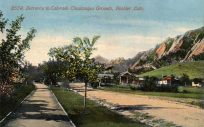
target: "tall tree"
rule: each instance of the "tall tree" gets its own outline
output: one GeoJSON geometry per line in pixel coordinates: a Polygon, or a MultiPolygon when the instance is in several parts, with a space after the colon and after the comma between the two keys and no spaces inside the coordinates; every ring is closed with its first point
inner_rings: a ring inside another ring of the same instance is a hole
{"type": "Polygon", "coordinates": [[[92,61],[94,60],[90,59],[91,56],[94,50],[96,50],[96,48],[94,48],[94,46],[97,41],[100,37],[101,36],[94,36],[91,42],[90,39],[86,37],[85,37],[82,39],[78,37],[74,38],[74,40],[73,41],[75,46],[78,47],[80,58],[81,56],[81,65],[80,72],[83,80],[85,84],[84,102],[84,110],[86,109],[87,101],[87,87],[88,83],[96,79],[97,73],[98,72],[100,67],[96,67],[98,66],[92,61]]]}
{"type": "Polygon", "coordinates": [[[17,17],[16,20],[12,21],[9,28],[6,28],[6,27],[8,20],[4,18],[3,19],[3,14],[0,10],[0,28],[2,36],[6,34],[5,39],[3,38],[0,43],[0,89],[2,93],[10,94],[9,93],[13,90],[7,86],[12,86],[13,83],[15,79],[16,79],[21,75],[24,55],[25,51],[27,51],[30,47],[30,41],[34,38],[36,31],[34,28],[30,28],[32,29],[27,33],[27,35],[25,39],[22,39],[21,35],[18,34],[19,30],[20,32],[22,21],[23,23],[24,18],[22,15],[17,17]]]}
{"type": "Polygon", "coordinates": [[[180,78],[180,82],[185,86],[189,85],[190,84],[190,80],[188,75],[184,73],[183,74],[180,78]]]}
{"type": "Polygon", "coordinates": [[[85,84],[84,107],[85,110],[86,108],[87,89],[88,83],[92,83],[97,81],[97,75],[101,69],[101,65],[94,62],[94,59],[91,58],[91,56],[94,50],[97,50],[94,47],[95,44],[100,37],[101,36],[94,36],[92,40],[88,39],[90,38],[85,37],[82,39],[79,37],[77,37],[73,39],[73,43],[71,45],[60,48],[54,48],[50,49],[49,55],[54,59],[58,61],[62,61],[66,62],[68,68],[66,70],[64,74],[67,79],[69,80],[73,80],[77,78],[82,80],[85,84]]]}

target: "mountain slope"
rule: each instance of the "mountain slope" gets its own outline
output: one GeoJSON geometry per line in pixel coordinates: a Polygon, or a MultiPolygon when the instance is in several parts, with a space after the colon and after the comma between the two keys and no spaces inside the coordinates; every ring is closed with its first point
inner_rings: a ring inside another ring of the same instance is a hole
{"type": "MultiPolygon", "coordinates": [[[[139,66],[149,65],[153,66],[157,68],[164,67],[162,66],[167,66],[172,64],[190,61],[204,60],[204,27],[202,27],[197,29],[188,31],[182,35],[179,35],[173,38],[168,38],[164,41],[156,46],[151,51],[150,49],[151,52],[146,51],[147,53],[145,61],[142,57],[137,60],[130,69],[135,72],[138,72],[138,68],[142,68],[139,66]],[[140,62],[137,61],[142,61],[142,65],[140,62]]],[[[148,69],[144,68],[146,72],[152,70],[152,68],[148,69]]],[[[140,70],[140,72],[145,72],[142,70],[140,70]]]]}
{"type": "Polygon", "coordinates": [[[172,74],[176,76],[182,76],[183,74],[184,73],[188,75],[190,79],[197,78],[204,78],[204,61],[195,61],[193,62],[179,63],[172,65],[163,67],[152,71],[141,74],[140,76],[153,76],[160,77],[161,79],[162,75],[170,75],[172,74]]]}
{"type": "Polygon", "coordinates": [[[129,70],[130,71],[137,74],[154,70],[158,68],[159,68],[173,64],[191,61],[195,61],[204,60],[204,27],[202,27],[197,29],[188,31],[183,34],[184,35],[179,35],[175,37],[171,38],[170,37],[165,40],[159,44],[155,46],[155,47],[145,51],[139,52],[133,58],[125,59],[121,57],[118,58],[113,60],[108,61],[107,59],[100,56],[96,56],[95,59],[97,62],[113,66],[113,71],[116,72],[121,72],[129,70]]]}
{"type": "Polygon", "coordinates": [[[103,64],[107,64],[109,61],[109,60],[99,55],[94,57],[95,61],[103,64]]]}

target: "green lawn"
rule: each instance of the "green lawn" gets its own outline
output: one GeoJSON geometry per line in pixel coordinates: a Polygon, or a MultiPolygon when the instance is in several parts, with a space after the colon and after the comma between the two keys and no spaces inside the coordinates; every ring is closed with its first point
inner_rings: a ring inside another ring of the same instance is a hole
{"type": "Polygon", "coordinates": [[[1,97],[0,100],[0,120],[6,116],[9,112],[14,110],[28,94],[35,89],[35,86],[33,85],[26,85],[16,84],[15,87],[14,91],[15,91],[12,95],[11,97],[1,97]]]}
{"type": "MultiPolygon", "coordinates": [[[[178,89],[179,92],[194,93],[195,94],[203,94],[204,95],[204,88],[192,87],[188,87],[190,86],[186,87],[180,86],[178,89]]],[[[204,97],[204,96],[203,96],[203,97],[204,97]]]]}
{"type": "Polygon", "coordinates": [[[61,88],[52,88],[52,90],[64,108],[69,115],[70,119],[74,122],[77,127],[139,127],[148,126],[137,122],[133,121],[119,114],[99,105],[93,101],[89,100],[88,101],[87,108],[87,112],[86,114],[82,113],[83,111],[83,97],[78,94],[75,93],[70,91],[66,91],[61,88]]]}
{"type": "Polygon", "coordinates": [[[178,76],[182,76],[183,74],[184,73],[188,75],[190,79],[197,78],[204,78],[204,61],[193,61],[195,62],[179,63],[177,64],[164,67],[148,72],[142,74],[139,76],[155,76],[161,78],[163,74],[164,75],[170,75],[172,74],[178,76]]]}
{"type": "Polygon", "coordinates": [[[136,90],[131,90],[130,87],[123,87],[117,86],[114,86],[110,87],[104,87],[99,89],[104,90],[118,92],[126,93],[137,94],[141,95],[154,96],[160,96],[167,97],[182,98],[186,98],[199,99],[203,99],[204,97],[204,88],[198,88],[186,87],[188,88],[184,87],[178,89],[182,90],[180,89],[185,90],[188,92],[186,93],[181,92],[179,93],[163,92],[147,92],[136,90]]]}

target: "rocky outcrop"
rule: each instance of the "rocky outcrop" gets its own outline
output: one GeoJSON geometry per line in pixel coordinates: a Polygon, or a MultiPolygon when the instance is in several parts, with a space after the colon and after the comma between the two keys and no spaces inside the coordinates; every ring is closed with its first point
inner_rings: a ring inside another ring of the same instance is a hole
{"type": "Polygon", "coordinates": [[[188,56],[187,60],[189,60],[196,56],[201,54],[204,53],[204,38],[199,42],[198,42],[192,47],[191,51],[192,51],[190,55],[188,56]]]}
{"type": "Polygon", "coordinates": [[[167,54],[174,53],[180,50],[182,45],[184,41],[183,42],[184,38],[183,40],[184,36],[184,35],[180,36],[177,36],[174,41],[172,45],[167,54]]]}
{"type": "Polygon", "coordinates": [[[160,59],[165,52],[167,47],[167,44],[166,43],[162,43],[156,51],[156,58],[159,59],[160,59]]]}
{"type": "MultiPolygon", "coordinates": [[[[133,65],[130,69],[135,70],[140,70],[145,69],[143,70],[148,70],[148,68],[155,69],[147,65],[157,66],[155,67],[160,67],[172,64],[173,63],[183,62],[185,61],[194,59],[195,56],[204,54],[204,27],[202,27],[197,29],[188,31],[185,34],[176,36],[175,38],[168,38],[159,45],[154,48],[150,54],[146,55],[145,56],[146,59],[145,59],[141,56],[133,65]]],[[[200,59],[204,58],[199,56],[199,59],[202,58],[200,59]]]]}
{"type": "MultiPolygon", "coordinates": [[[[114,66],[113,70],[117,72],[128,71],[126,70],[130,69],[134,72],[138,73],[147,71],[155,69],[160,67],[169,65],[174,64],[180,62],[184,62],[190,60],[204,60],[204,27],[202,27],[197,29],[188,31],[182,35],[179,35],[173,38],[168,38],[160,44],[149,50],[140,52],[135,55],[135,57],[127,59],[122,58],[114,59],[116,60],[112,60],[107,64],[114,66]]],[[[103,60],[101,61],[105,61],[107,60],[103,60]]]]}
{"type": "Polygon", "coordinates": [[[134,57],[137,57],[137,59],[134,63],[130,68],[133,69],[137,68],[137,67],[142,65],[147,61],[148,57],[153,51],[152,49],[146,51],[140,52],[134,57]]]}

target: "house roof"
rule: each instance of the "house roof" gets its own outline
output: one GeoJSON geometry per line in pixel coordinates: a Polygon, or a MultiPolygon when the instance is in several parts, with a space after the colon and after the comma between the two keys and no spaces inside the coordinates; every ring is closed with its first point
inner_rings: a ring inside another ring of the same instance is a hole
{"type": "Polygon", "coordinates": [[[172,80],[172,77],[164,77],[163,80],[172,80]]]}

